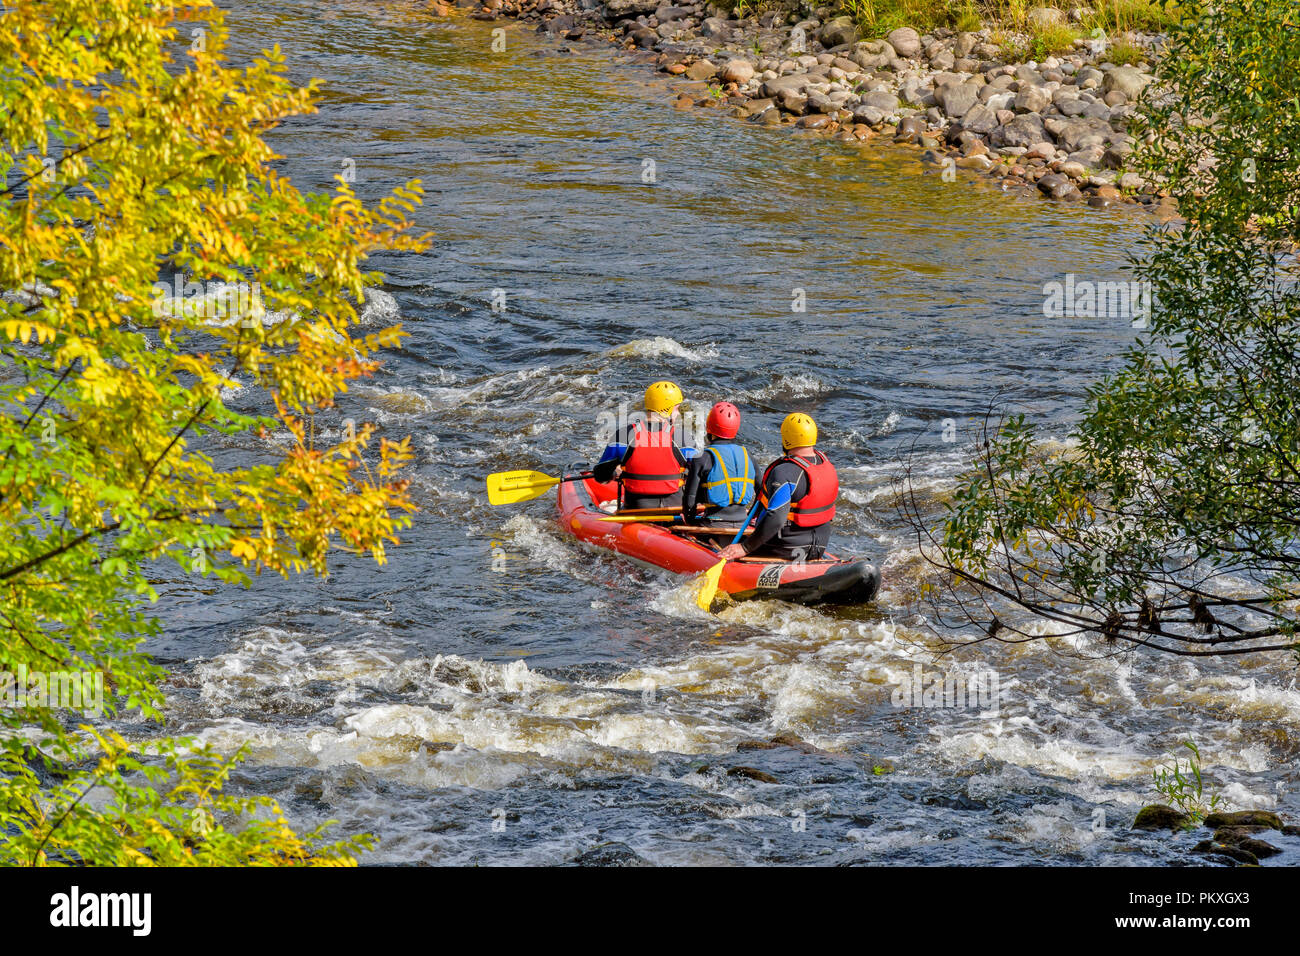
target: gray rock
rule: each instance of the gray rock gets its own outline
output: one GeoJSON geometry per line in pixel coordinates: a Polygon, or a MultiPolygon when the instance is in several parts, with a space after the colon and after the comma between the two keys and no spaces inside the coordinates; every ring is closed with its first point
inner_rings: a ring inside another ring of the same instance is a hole
{"type": "Polygon", "coordinates": [[[965,58],[969,56],[975,48],[979,41],[978,37],[975,33],[967,32],[958,34],[953,47],[953,51],[956,57],[961,58],[965,58]]]}
{"type": "Polygon", "coordinates": [[[898,111],[900,104],[899,99],[892,93],[885,91],[877,91],[864,94],[860,100],[861,105],[868,106],[881,111],[886,115],[898,111]]]}
{"type": "Polygon", "coordinates": [[[661,24],[676,20],[683,20],[695,14],[695,6],[677,6],[665,4],[656,8],[655,13],[656,18],[661,24]]]}
{"type": "Polygon", "coordinates": [[[777,98],[782,91],[798,92],[802,93],[808,86],[809,80],[806,74],[791,74],[765,81],[761,88],[761,92],[764,97],[777,98]]]}
{"type": "Polygon", "coordinates": [[[700,26],[700,32],[704,37],[711,38],[726,38],[730,36],[732,30],[723,19],[716,17],[712,17],[704,19],[700,26]]]}
{"type": "Polygon", "coordinates": [[[910,116],[901,120],[898,127],[896,138],[918,138],[926,131],[926,124],[924,118],[917,116],[910,116]]]}
{"type": "Polygon", "coordinates": [[[931,68],[938,70],[950,70],[955,66],[956,59],[951,51],[945,49],[940,51],[930,59],[931,68]]]}
{"type": "Polygon", "coordinates": [[[1093,119],[1063,119],[1047,121],[1046,128],[1052,133],[1058,144],[1068,152],[1072,152],[1094,145],[1104,146],[1116,135],[1108,123],[1093,119]]]}
{"type": "Polygon", "coordinates": [[[1047,136],[1042,119],[1037,114],[1026,113],[1016,116],[993,131],[993,139],[996,145],[1029,147],[1044,140],[1047,136]]]}
{"type": "Polygon", "coordinates": [[[808,97],[804,94],[788,88],[778,91],[775,97],[783,109],[795,115],[802,115],[806,112],[808,97]]]}
{"type": "Polygon", "coordinates": [[[1153,81],[1153,77],[1132,66],[1119,66],[1107,72],[1101,82],[1101,88],[1104,93],[1115,91],[1123,93],[1128,102],[1136,101],[1144,89],[1153,81]]]}
{"type": "Polygon", "coordinates": [[[1075,77],[1076,83],[1080,90],[1085,90],[1098,88],[1101,84],[1104,78],[1102,71],[1090,66],[1080,68],[1075,77]]]}
{"type": "Polygon", "coordinates": [[[1119,169],[1124,166],[1133,150],[1131,144],[1125,140],[1113,144],[1105,150],[1101,158],[1101,165],[1109,169],[1119,169]]]}
{"type": "Polygon", "coordinates": [[[962,130],[984,135],[988,134],[998,127],[998,122],[995,112],[988,106],[984,104],[976,104],[962,116],[960,124],[962,130]]]}
{"type": "Polygon", "coordinates": [[[851,17],[843,16],[832,19],[823,26],[818,33],[818,38],[822,45],[828,48],[854,43],[858,38],[858,30],[855,22],[851,17]]]}
{"type": "Polygon", "coordinates": [[[870,105],[860,105],[851,112],[855,121],[873,127],[877,127],[883,124],[885,119],[886,113],[870,105]]]}
{"type": "Polygon", "coordinates": [[[742,58],[736,57],[726,62],[720,72],[722,79],[727,82],[733,82],[739,84],[744,84],[754,77],[755,70],[754,65],[742,58]]]}
{"type": "Polygon", "coordinates": [[[1022,83],[1020,91],[1016,95],[1014,101],[1014,110],[1019,113],[1042,113],[1052,104],[1051,93],[1044,87],[1022,83]]]}
{"type": "Polygon", "coordinates": [[[806,101],[807,111],[823,114],[828,114],[834,112],[837,106],[827,95],[811,90],[807,94],[806,101]]]}
{"type": "Polygon", "coordinates": [[[960,119],[977,104],[978,91],[975,85],[967,83],[951,83],[938,87],[935,91],[934,95],[938,104],[948,116],[954,119],[960,119]]]}
{"type": "Polygon", "coordinates": [[[920,105],[925,105],[926,98],[932,95],[930,85],[919,77],[913,77],[904,81],[899,88],[899,98],[905,102],[920,105]]]}
{"type": "Polygon", "coordinates": [[[685,75],[691,80],[700,81],[705,81],[717,77],[718,67],[708,60],[698,60],[687,68],[685,75]]]}
{"type": "Polygon", "coordinates": [[[1035,68],[1025,64],[1021,64],[1015,68],[1014,75],[1017,81],[1023,84],[1027,83],[1035,85],[1042,85],[1045,81],[1042,75],[1035,68]]]}
{"type": "Polygon", "coordinates": [[[648,15],[654,12],[660,5],[658,0],[607,0],[605,7],[607,18],[613,21],[643,15],[648,15]]]}
{"type": "Polygon", "coordinates": [[[901,27],[888,34],[887,41],[900,58],[913,58],[919,55],[922,48],[920,35],[912,27],[901,27]]]}
{"type": "Polygon", "coordinates": [[[1089,168],[1095,168],[1101,165],[1105,149],[1099,145],[1093,145],[1070,153],[1067,157],[1067,162],[1076,163],[1089,168]]]}

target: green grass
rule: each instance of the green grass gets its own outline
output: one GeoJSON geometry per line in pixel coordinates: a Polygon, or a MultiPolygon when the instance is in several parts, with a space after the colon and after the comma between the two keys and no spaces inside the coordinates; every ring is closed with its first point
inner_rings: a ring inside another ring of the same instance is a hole
{"type": "Polygon", "coordinates": [[[1134,65],[1147,59],[1148,55],[1144,49],[1130,42],[1126,39],[1120,39],[1109,47],[1101,59],[1119,66],[1126,65],[1134,65]]]}
{"type": "Polygon", "coordinates": [[[1075,40],[1080,36],[1074,28],[1064,24],[1059,25],[1049,25],[1034,29],[1031,34],[1029,49],[1035,60],[1042,60],[1049,56],[1066,52],[1072,49],[1075,40]]]}
{"type": "MultiPolygon", "coordinates": [[[[1027,15],[1033,7],[1046,6],[1068,10],[1078,5],[1077,0],[838,0],[839,13],[853,17],[866,37],[880,37],[899,27],[910,26],[923,33],[940,26],[947,26],[959,31],[978,31],[985,23],[996,30],[1032,33],[1030,45],[1021,53],[1040,57],[1067,51],[1076,37],[1088,35],[1098,26],[1109,36],[1120,36],[1134,30],[1157,32],[1165,29],[1177,19],[1177,3],[1172,0],[1089,0],[1094,13],[1082,24],[1063,24],[1031,30],[1027,15]]],[[[767,9],[776,9],[774,0],[732,0],[734,9],[752,17],[767,9]]]]}

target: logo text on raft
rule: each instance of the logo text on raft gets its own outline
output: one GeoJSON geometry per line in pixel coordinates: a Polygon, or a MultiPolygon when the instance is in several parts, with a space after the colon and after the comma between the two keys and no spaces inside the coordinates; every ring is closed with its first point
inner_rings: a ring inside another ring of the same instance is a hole
{"type": "Polygon", "coordinates": [[[75,884],[68,893],[58,893],[51,897],[50,925],[56,927],[131,927],[135,936],[149,936],[151,929],[151,893],[81,893],[75,884]]]}
{"type": "Polygon", "coordinates": [[[757,578],[756,587],[762,589],[776,589],[780,585],[782,574],[784,567],[780,565],[770,565],[762,570],[757,578]]]}

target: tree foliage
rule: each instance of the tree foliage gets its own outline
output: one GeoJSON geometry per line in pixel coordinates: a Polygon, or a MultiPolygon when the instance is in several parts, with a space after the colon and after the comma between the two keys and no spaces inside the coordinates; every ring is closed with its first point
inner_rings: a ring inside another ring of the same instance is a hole
{"type": "Polygon", "coordinates": [[[978,625],[986,635],[1017,641],[1043,635],[1042,617],[1054,622],[1053,634],[1099,634],[1107,640],[1191,655],[1295,650],[1300,540],[1300,309],[1295,253],[1300,237],[1300,9],[1291,0],[1218,0],[1183,4],[1158,69],[1158,82],[1141,107],[1134,164],[1144,175],[1165,184],[1188,222],[1150,229],[1131,264],[1139,279],[1149,283],[1154,302],[1149,329],[1127,353],[1119,371],[1090,386],[1081,420],[1066,447],[1050,453],[1023,415],[993,415],[939,534],[922,533],[923,547],[948,576],[957,626],[978,625]],[[1011,606],[1035,612],[1017,625],[1006,612],[1011,606]]]}
{"type": "MultiPolygon", "coordinates": [[[[359,334],[357,309],[378,276],[363,269],[372,251],[421,249],[407,216],[422,194],[415,180],[368,208],[341,179],[332,194],[303,194],[275,170],[266,135],[287,117],[313,111],[316,83],[300,89],[287,79],[278,48],[241,67],[227,61],[224,15],[207,0],[18,0],[0,9],[0,354],[0,673],[100,672],[107,682],[106,711],[161,718],[160,671],[140,649],[157,625],[149,613],[160,563],[173,562],[187,575],[241,583],[249,571],[325,573],[330,552],[341,548],[383,561],[411,506],[400,470],[411,454],[407,440],[390,440],[364,424],[325,441],[315,423],[352,381],[375,372],[377,351],[400,343],[400,328],[359,334]]],[[[207,751],[162,741],[139,753],[105,729],[73,729],[70,715],[40,701],[24,708],[0,707],[0,824],[5,862],[285,862],[346,860],[357,843],[330,846],[293,834],[272,802],[220,796],[228,762],[207,751]]]]}

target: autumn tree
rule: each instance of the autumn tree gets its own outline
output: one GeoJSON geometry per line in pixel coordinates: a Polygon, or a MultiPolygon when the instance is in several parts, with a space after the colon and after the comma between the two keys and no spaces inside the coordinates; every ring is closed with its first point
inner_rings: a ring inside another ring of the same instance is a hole
{"type": "Polygon", "coordinates": [[[371,424],[336,432],[339,441],[321,441],[315,421],[356,378],[374,373],[377,351],[400,342],[399,328],[357,334],[358,309],[379,277],[363,268],[373,251],[420,249],[407,217],[421,195],[415,180],[368,208],[341,179],[332,194],[303,194],[275,170],[267,134],[286,118],[314,110],[315,83],[302,89],[288,81],[278,48],[241,67],[227,61],[224,15],[207,0],[15,0],[0,7],[0,294],[0,683],[0,733],[0,863],[161,863],[346,862],[364,842],[323,843],[319,833],[296,835],[270,800],[231,798],[221,788],[233,758],[168,740],[133,746],[100,721],[86,723],[34,691],[37,675],[103,675],[106,718],[130,710],[161,720],[160,670],[141,649],[158,626],[149,609],[157,597],[150,569],[172,560],[189,575],[240,583],[250,571],[325,573],[330,552],[342,549],[383,561],[411,506],[399,469],[410,456],[408,441],[377,437],[371,424]]]}

